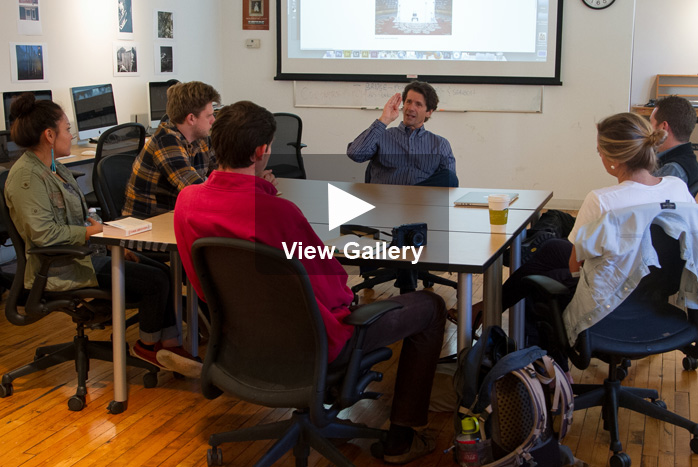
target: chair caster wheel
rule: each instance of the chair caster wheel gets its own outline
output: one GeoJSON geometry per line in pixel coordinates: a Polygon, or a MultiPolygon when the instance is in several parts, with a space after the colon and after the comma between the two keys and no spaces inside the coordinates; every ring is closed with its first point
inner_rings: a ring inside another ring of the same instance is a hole
{"type": "Polygon", "coordinates": [[[158,380],[157,373],[151,372],[147,373],[143,376],[143,383],[145,388],[153,388],[157,386],[158,382],[158,380]]]}
{"type": "Polygon", "coordinates": [[[109,413],[114,414],[114,415],[119,414],[125,411],[127,406],[127,402],[123,401],[111,401],[108,406],[108,409],[109,413]]]}
{"type": "Polygon", "coordinates": [[[653,404],[663,409],[667,409],[667,405],[666,404],[663,400],[657,399],[651,401],[652,403],[653,404]]]}
{"type": "Polygon", "coordinates": [[[432,288],[434,285],[434,283],[430,281],[425,281],[427,280],[423,281],[423,287],[426,288],[432,288]]]}
{"type": "Polygon", "coordinates": [[[695,437],[690,440],[690,447],[693,453],[698,454],[698,438],[695,437]]]}
{"type": "Polygon", "coordinates": [[[68,404],[68,406],[69,410],[74,411],[81,411],[85,406],[86,405],[84,396],[76,395],[69,397],[68,404]]]}
{"type": "Polygon", "coordinates": [[[698,359],[697,359],[693,357],[685,356],[682,361],[684,370],[689,371],[693,371],[697,369],[698,369],[698,359]]]}
{"type": "Polygon", "coordinates": [[[0,384],[0,398],[10,397],[13,393],[13,385],[10,383],[4,383],[0,384]]]}
{"type": "Polygon", "coordinates": [[[631,467],[631,459],[625,452],[619,452],[610,457],[610,467],[631,467]]]}
{"type": "Polygon", "coordinates": [[[207,450],[207,462],[209,466],[219,465],[217,466],[223,465],[222,455],[222,451],[220,447],[213,447],[207,450]]]}

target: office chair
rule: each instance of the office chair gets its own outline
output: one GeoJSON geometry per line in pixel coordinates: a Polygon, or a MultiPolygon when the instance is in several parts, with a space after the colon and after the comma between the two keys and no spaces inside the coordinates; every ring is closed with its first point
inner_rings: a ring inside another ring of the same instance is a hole
{"type": "MultiPolygon", "coordinates": [[[[17,378],[69,361],[74,361],[78,378],[76,394],[67,401],[70,411],[80,411],[85,407],[86,385],[90,359],[113,361],[112,343],[108,341],[90,341],[85,333],[85,329],[102,329],[111,320],[111,292],[97,288],[84,288],[58,292],[45,291],[50,265],[55,262],[59,263],[89,255],[91,251],[88,246],[58,246],[35,248],[26,251],[26,245],[13,223],[4,197],[4,190],[8,172],[0,172],[0,219],[6,226],[17,256],[16,272],[5,305],[5,316],[10,323],[19,326],[27,326],[54,312],[66,313],[76,325],[76,335],[72,342],[37,347],[33,362],[4,374],[0,386],[0,397],[4,398],[12,395],[14,391],[12,382],[17,378]],[[26,254],[37,255],[41,258],[41,267],[30,290],[23,288],[26,264],[26,254]]],[[[128,355],[126,360],[128,365],[148,370],[143,379],[145,388],[156,387],[159,368],[145,361],[128,355]]]]}
{"type": "Polygon", "coordinates": [[[275,134],[270,157],[267,166],[277,178],[285,178],[306,179],[306,174],[301,153],[301,149],[307,146],[301,142],[302,130],[302,119],[297,115],[289,113],[273,113],[274,117],[276,121],[277,127],[275,134]]]}
{"type": "Polygon", "coordinates": [[[101,210],[101,217],[103,221],[110,221],[121,217],[121,212],[125,203],[125,188],[128,182],[132,172],[132,166],[136,158],[133,154],[115,154],[103,158],[96,163],[93,173],[93,185],[101,210]]]}
{"type": "Polygon", "coordinates": [[[698,424],[669,411],[656,390],[620,386],[630,361],[679,349],[696,357],[695,343],[698,338],[698,310],[685,311],[670,304],[667,299],[678,290],[685,262],[680,255],[679,242],[668,235],[658,225],[651,225],[652,243],[658,255],[661,268],[650,267],[650,273],[642,279],[634,291],[612,312],[593,326],[579,334],[574,346],[570,346],[562,319],[565,297],[569,297],[569,290],[553,279],[542,276],[530,276],[524,279],[531,289],[531,297],[541,337],[547,336],[547,349],[563,352],[577,368],[586,369],[593,357],[609,364],[608,376],[601,385],[573,384],[575,411],[600,406],[605,429],[610,433],[610,449],[614,452],[609,465],[616,467],[630,467],[631,458],[622,451],[618,425],[618,408],[622,407],[687,429],[693,436],[690,442],[691,451],[698,453],[698,424]]]}
{"type": "MultiPolygon", "coordinates": [[[[103,132],[100,136],[97,143],[95,154],[93,171],[92,176],[93,190],[96,190],[97,180],[96,168],[101,159],[111,155],[121,154],[135,157],[139,155],[145,144],[146,130],[142,124],[133,122],[129,122],[123,124],[117,125],[103,132]]],[[[95,191],[94,191],[85,195],[85,197],[88,207],[102,207],[95,191]]],[[[126,183],[122,189],[125,190],[126,183]]]]}
{"type": "Polygon", "coordinates": [[[257,462],[256,466],[270,466],[292,447],[298,466],[306,466],[310,446],[339,467],[352,465],[327,438],[383,438],[383,431],[355,424],[337,417],[340,411],[362,399],[376,399],[380,395],[366,390],[368,383],[382,380],[382,374],[370,370],[373,365],[391,357],[392,351],[385,347],[366,354],[362,351],[364,328],[386,312],[402,306],[390,301],[378,302],[358,308],[344,320],[355,327],[358,334],[357,346],[347,366],[334,370],[328,370],[328,346],[325,328],[307,273],[299,260],[286,258],[281,250],[243,240],[226,238],[202,238],[193,243],[192,252],[194,265],[208,303],[212,319],[211,336],[203,366],[201,383],[203,395],[211,400],[225,391],[240,399],[267,407],[296,409],[290,419],[211,435],[209,440],[208,463],[213,466],[222,464],[222,451],[218,446],[223,442],[279,439],[257,462]]]}

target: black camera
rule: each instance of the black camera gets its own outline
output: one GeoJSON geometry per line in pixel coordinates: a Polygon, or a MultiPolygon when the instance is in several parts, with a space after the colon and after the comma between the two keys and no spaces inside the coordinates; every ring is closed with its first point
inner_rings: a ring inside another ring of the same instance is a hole
{"type": "Polygon", "coordinates": [[[391,246],[403,247],[404,246],[413,246],[415,247],[426,246],[427,242],[427,223],[414,223],[412,224],[405,224],[392,228],[392,235],[393,238],[391,246]]]}

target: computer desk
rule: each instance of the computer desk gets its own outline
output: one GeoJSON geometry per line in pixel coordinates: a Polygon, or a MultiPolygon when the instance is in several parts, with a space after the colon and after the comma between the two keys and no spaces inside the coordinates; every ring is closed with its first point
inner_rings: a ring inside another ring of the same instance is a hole
{"type": "MultiPolygon", "coordinates": [[[[407,262],[403,266],[458,273],[458,349],[470,345],[472,305],[472,274],[484,274],[485,324],[501,323],[502,255],[507,248],[512,247],[512,265],[518,266],[520,259],[520,247],[526,226],[533,220],[552,196],[552,192],[537,190],[519,190],[521,203],[518,210],[512,206],[505,234],[491,234],[487,208],[465,208],[452,206],[447,204],[469,190],[462,189],[411,187],[393,187],[400,196],[387,195],[389,200],[403,200],[398,204],[383,202],[386,186],[331,183],[377,206],[375,210],[357,218],[351,222],[387,229],[404,222],[398,220],[403,214],[409,219],[429,219],[428,243],[417,266],[407,262]]],[[[112,255],[112,323],[114,359],[114,399],[109,406],[110,413],[119,413],[126,409],[128,394],[126,371],[124,251],[127,247],[136,251],[169,251],[171,259],[172,284],[181,284],[181,261],[178,255],[173,225],[173,213],[169,212],[150,219],[153,230],[128,237],[96,235],[91,238],[94,243],[109,245],[112,255]]],[[[339,236],[338,229],[329,232],[327,218],[326,182],[284,179],[279,181],[281,196],[296,203],[306,215],[320,238],[324,240],[339,236]]],[[[198,340],[196,295],[188,285],[188,323],[185,344],[196,356],[198,340]]],[[[523,339],[523,316],[521,308],[520,319],[511,319],[511,335],[518,339],[523,339]]],[[[342,260],[346,264],[370,263],[376,266],[395,266],[395,260],[342,260]]],[[[179,287],[174,287],[177,322],[181,323],[182,310],[179,287]]]]}

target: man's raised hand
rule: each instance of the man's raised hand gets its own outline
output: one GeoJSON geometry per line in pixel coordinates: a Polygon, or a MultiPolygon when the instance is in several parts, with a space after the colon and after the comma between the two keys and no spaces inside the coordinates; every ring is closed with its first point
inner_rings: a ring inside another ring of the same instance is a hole
{"type": "Polygon", "coordinates": [[[388,100],[379,119],[382,122],[387,126],[398,118],[400,114],[400,105],[402,101],[401,93],[396,93],[388,100]]]}

